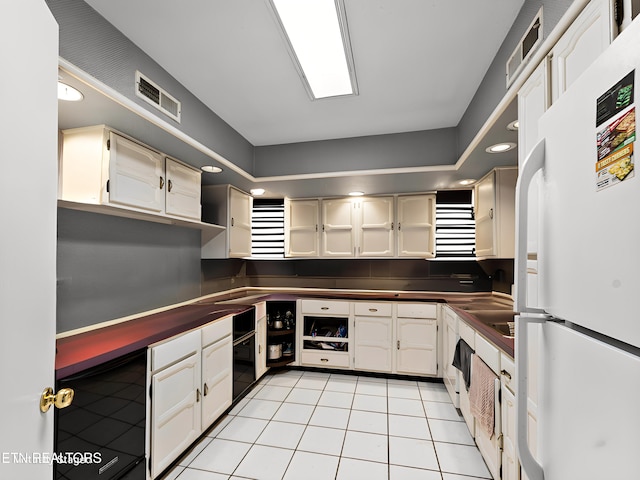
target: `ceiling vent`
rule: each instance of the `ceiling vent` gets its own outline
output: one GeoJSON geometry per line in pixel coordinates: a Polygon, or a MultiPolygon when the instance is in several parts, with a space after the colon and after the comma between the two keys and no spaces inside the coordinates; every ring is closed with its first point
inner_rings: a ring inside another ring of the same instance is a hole
{"type": "Polygon", "coordinates": [[[541,7],[534,19],[507,62],[506,67],[507,88],[509,88],[535,50],[542,41],[542,9],[541,7]]]}
{"type": "Polygon", "coordinates": [[[136,71],[136,95],[155,107],[176,121],[180,123],[181,111],[181,103],[161,88],[138,71],[136,71]]]}

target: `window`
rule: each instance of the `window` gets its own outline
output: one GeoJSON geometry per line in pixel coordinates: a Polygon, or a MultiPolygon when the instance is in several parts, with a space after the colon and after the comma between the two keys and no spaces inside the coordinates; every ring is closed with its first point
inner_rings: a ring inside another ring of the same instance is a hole
{"type": "Polygon", "coordinates": [[[436,196],[436,258],[475,258],[475,223],[473,211],[472,190],[439,191],[436,196]]]}
{"type": "Polygon", "coordinates": [[[254,199],[253,203],[251,235],[252,242],[251,253],[251,258],[284,258],[284,199],[254,199]]]}

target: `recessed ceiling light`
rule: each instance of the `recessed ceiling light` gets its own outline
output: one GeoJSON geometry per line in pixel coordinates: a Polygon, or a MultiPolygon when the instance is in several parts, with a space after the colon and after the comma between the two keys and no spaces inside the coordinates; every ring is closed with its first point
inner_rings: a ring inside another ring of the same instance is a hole
{"type": "Polygon", "coordinates": [[[57,95],[59,100],[72,101],[80,101],[84,98],[82,93],[78,90],[62,82],[58,82],[58,93],[57,95]]]}
{"type": "Polygon", "coordinates": [[[360,191],[353,191],[351,192],[347,195],[356,197],[359,196],[363,196],[364,194],[364,192],[360,191]]]}
{"type": "Polygon", "coordinates": [[[493,145],[487,148],[486,147],[486,152],[491,153],[502,153],[511,150],[516,147],[516,144],[511,142],[506,142],[508,143],[501,143],[493,145]]]}
{"type": "Polygon", "coordinates": [[[470,185],[476,182],[476,180],[474,179],[465,179],[463,180],[458,181],[458,182],[459,185],[466,186],[470,185]]]}
{"type": "Polygon", "coordinates": [[[201,168],[204,172],[213,173],[218,173],[222,172],[222,169],[220,167],[208,165],[206,165],[201,167],[201,168]]]}
{"type": "Polygon", "coordinates": [[[507,125],[507,130],[513,131],[517,131],[519,127],[519,122],[518,120],[514,120],[507,125]]]}
{"type": "Polygon", "coordinates": [[[317,0],[313,1],[287,0],[270,0],[274,13],[282,29],[292,58],[307,90],[314,99],[345,95],[357,94],[356,82],[343,0],[317,0]]]}
{"type": "Polygon", "coordinates": [[[264,194],[265,193],[265,189],[261,188],[254,188],[256,189],[251,189],[250,192],[253,196],[260,196],[264,194]]]}

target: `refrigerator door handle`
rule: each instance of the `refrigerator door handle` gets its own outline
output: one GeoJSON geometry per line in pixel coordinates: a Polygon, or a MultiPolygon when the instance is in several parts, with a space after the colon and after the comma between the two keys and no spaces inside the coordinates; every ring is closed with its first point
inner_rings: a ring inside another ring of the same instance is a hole
{"type": "Polygon", "coordinates": [[[552,318],[549,314],[528,314],[516,316],[516,351],[515,360],[517,384],[516,395],[516,445],[522,469],[530,480],[544,480],[544,471],[531,452],[528,443],[528,325],[534,323],[543,323],[552,318]]]}
{"type": "Polygon", "coordinates": [[[518,312],[526,312],[527,311],[527,243],[528,227],[527,223],[528,213],[528,199],[529,189],[534,176],[538,170],[544,167],[545,157],[545,140],[541,139],[533,148],[525,160],[519,173],[516,185],[516,229],[515,282],[515,293],[514,310],[518,312]]]}

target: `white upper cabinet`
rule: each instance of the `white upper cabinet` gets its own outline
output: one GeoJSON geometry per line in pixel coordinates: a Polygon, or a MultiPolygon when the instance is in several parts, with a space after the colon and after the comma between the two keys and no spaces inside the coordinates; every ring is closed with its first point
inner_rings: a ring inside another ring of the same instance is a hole
{"type": "Polygon", "coordinates": [[[250,195],[230,185],[216,185],[202,187],[203,220],[226,227],[226,235],[219,235],[204,245],[202,251],[202,258],[242,258],[251,256],[251,220],[253,200],[250,195]]]}
{"type": "MultiPolygon", "coordinates": [[[[549,106],[550,97],[548,60],[544,59],[534,71],[518,92],[518,117],[519,121],[518,138],[518,164],[521,169],[528,155],[539,139],[538,134],[538,122],[549,106]]],[[[531,184],[529,192],[527,224],[528,228],[527,251],[531,254],[537,254],[538,248],[538,235],[539,229],[538,225],[539,179],[542,172],[538,172],[531,184]]]]}
{"type": "Polygon", "coordinates": [[[108,164],[109,174],[107,184],[108,202],[160,212],[164,210],[164,189],[166,181],[163,167],[164,159],[160,154],[112,132],[109,132],[108,149],[110,153],[108,164]]]}
{"type": "Polygon", "coordinates": [[[339,199],[328,199],[322,200],[322,230],[321,234],[322,240],[322,256],[329,257],[350,257],[355,255],[354,203],[351,198],[343,198],[339,199]]]}
{"type": "Polygon", "coordinates": [[[285,256],[290,257],[313,257],[319,255],[319,200],[314,199],[310,200],[293,200],[285,199],[285,256]]]}
{"type": "Polygon", "coordinates": [[[613,6],[611,0],[592,0],[585,8],[554,46],[552,50],[552,101],[558,99],[562,94],[607,47],[617,34],[617,29],[612,12],[613,6]]]}
{"type": "Polygon", "coordinates": [[[426,194],[422,195],[398,196],[397,234],[398,244],[398,256],[405,257],[419,257],[423,258],[435,256],[435,209],[436,199],[434,194],[426,194]]]}
{"type": "Polygon", "coordinates": [[[166,158],[165,170],[166,172],[166,201],[165,206],[167,214],[188,218],[201,219],[201,206],[200,202],[201,194],[201,172],[193,169],[181,163],[170,158],[166,158]]]}
{"type": "Polygon", "coordinates": [[[103,125],[62,131],[63,142],[59,173],[59,199],[82,204],[112,206],[135,212],[145,212],[157,215],[179,217],[200,222],[200,172],[176,160],[167,158],[162,154],[140,143],[113,131],[103,125]]]}
{"type": "Polygon", "coordinates": [[[514,258],[515,250],[515,188],[517,177],[517,167],[495,168],[476,183],[474,195],[475,203],[476,235],[476,258],[514,258]]]}
{"type": "Polygon", "coordinates": [[[394,197],[371,197],[369,198],[362,198],[356,205],[359,221],[359,238],[358,255],[368,257],[388,257],[394,255],[394,197]]]}

